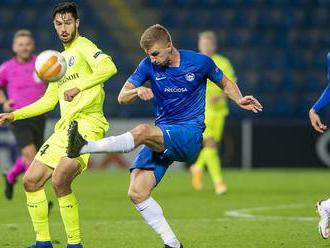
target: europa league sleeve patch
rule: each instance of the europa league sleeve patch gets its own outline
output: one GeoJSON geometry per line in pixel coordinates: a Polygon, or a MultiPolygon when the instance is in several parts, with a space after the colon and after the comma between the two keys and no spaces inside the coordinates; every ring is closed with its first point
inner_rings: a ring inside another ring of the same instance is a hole
{"type": "Polygon", "coordinates": [[[92,56],[96,59],[100,54],[103,54],[103,52],[101,51],[99,51],[97,52],[92,56]]]}

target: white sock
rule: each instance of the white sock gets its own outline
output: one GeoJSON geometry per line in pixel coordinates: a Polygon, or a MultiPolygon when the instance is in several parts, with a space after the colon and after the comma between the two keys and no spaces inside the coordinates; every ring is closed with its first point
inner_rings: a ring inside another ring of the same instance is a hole
{"type": "Polygon", "coordinates": [[[330,198],[324,201],[323,202],[324,206],[326,210],[326,211],[330,213],[330,198]]]}
{"type": "Polygon", "coordinates": [[[159,204],[151,197],[141,203],[137,204],[136,203],[136,208],[140,213],[148,225],[156,232],[160,235],[164,243],[165,244],[171,247],[176,248],[180,248],[180,243],[177,239],[175,235],[167,222],[163,214],[163,212],[159,204]]]}
{"type": "Polygon", "coordinates": [[[124,133],[124,134],[116,136],[112,136],[96,141],[88,141],[88,143],[84,146],[83,146],[81,152],[80,150],[80,154],[89,153],[118,152],[122,153],[126,153],[131,151],[135,148],[134,139],[133,135],[129,132],[124,133]]]}

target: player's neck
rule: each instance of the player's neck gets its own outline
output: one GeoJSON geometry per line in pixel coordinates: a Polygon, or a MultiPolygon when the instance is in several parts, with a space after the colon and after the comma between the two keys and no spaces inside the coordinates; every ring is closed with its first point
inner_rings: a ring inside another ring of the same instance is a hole
{"type": "Polygon", "coordinates": [[[29,62],[32,58],[32,54],[30,57],[26,58],[24,58],[17,56],[15,58],[18,63],[23,64],[29,62]]]}
{"type": "Polygon", "coordinates": [[[180,54],[178,50],[174,47],[173,46],[172,54],[170,60],[169,68],[170,67],[179,67],[180,65],[180,54]]]}

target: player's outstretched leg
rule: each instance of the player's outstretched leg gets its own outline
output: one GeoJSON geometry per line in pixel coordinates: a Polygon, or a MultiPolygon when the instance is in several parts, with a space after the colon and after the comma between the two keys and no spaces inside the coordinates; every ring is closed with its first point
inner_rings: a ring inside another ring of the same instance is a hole
{"type": "Polygon", "coordinates": [[[153,171],[147,170],[138,169],[134,169],[131,174],[131,180],[128,192],[129,197],[134,204],[136,208],[140,213],[145,221],[155,232],[159,234],[164,243],[164,248],[181,248],[183,247],[178,240],[175,235],[171,228],[164,217],[162,209],[158,203],[151,197],[151,193],[156,184],[155,176],[153,171]]]}
{"type": "Polygon", "coordinates": [[[330,209],[330,199],[324,201],[323,200],[319,201],[316,205],[317,211],[320,217],[319,224],[319,232],[323,239],[328,239],[330,234],[329,231],[329,227],[330,209]]]}
{"type": "Polygon", "coordinates": [[[74,120],[70,125],[68,131],[68,144],[67,153],[69,158],[75,158],[80,156],[80,154],[89,153],[93,153],[118,152],[123,153],[132,151],[135,147],[134,137],[131,132],[127,132],[121,135],[115,136],[106,137],[106,138],[95,141],[86,141],[81,135],[78,130],[78,123],[74,120]]]}
{"type": "Polygon", "coordinates": [[[48,204],[46,195],[43,187],[45,182],[48,180],[52,173],[51,169],[39,161],[35,160],[28,170],[23,178],[23,182],[26,193],[28,210],[31,218],[36,235],[36,243],[28,248],[52,248],[51,239],[49,230],[48,217],[48,204]]]}

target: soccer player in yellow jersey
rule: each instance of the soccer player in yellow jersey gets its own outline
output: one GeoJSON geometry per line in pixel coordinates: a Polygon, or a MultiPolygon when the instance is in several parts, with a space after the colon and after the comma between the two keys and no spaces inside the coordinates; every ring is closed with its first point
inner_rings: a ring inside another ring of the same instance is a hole
{"type": "Polygon", "coordinates": [[[23,179],[27,198],[27,204],[36,234],[36,243],[31,248],[47,248],[52,247],[48,221],[48,207],[44,187],[45,182],[50,178],[59,203],[61,214],[68,240],[67,248],[82,248],[81,241],[78,208],[78,202],[71,189],[71,183],[76,176],[86,169],[90,154],[85,154],[75,159],[67,158],[66,149],[68,144],[67,135],[69,123],[74,119],[78,121],[81,134],[89,139],[95,140],[102,139],[108,128],[108,124],[103,113],[104,92],[102,84],[117,72],[116,68],[110,57],[104,54],[89,40],[78,34],[79,20],[76,4],[69,2],[61,2],[53,9],[53,22],[58,35],[63,44],[65,49],[62,53],[67,63],[67,70],[65,76],[57,82],[50,83],[44,96],[34,103],[11,113],[0,114],[0,125],[9,122],[36,116],[54,109],[57,103],[60,102],[61,116],[55,127],[55,131],[39,150],[32,164],[23,179]]]}
{"type": "MultiPolygon", "coordinates": [[[[192,182],[193,186],[196,190],[200,190],[202,187],[202,174],[205,166],[206,166],[211,176],[217,195],[226,192],[227,188],[223,180],[221,169],[221,161],[218,152],[218,145],[221,140],[226,117],[229,112],[225,95],[222,90],[209,80],[207,81],[206,95],[205,122],[206,128],[203,134],[203,148],[200,153],[196,162],[191,168],[192,176],[192,182]]],[[[234,70],[230,62],[227,58],[216,53],[216,44],[217,42],[215,33],[211,31],[206,31],[199,34],[199,43],[198,43],[200,52],[209,56],[231,81],[236,82],[234,70]]]]}

